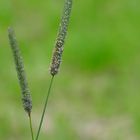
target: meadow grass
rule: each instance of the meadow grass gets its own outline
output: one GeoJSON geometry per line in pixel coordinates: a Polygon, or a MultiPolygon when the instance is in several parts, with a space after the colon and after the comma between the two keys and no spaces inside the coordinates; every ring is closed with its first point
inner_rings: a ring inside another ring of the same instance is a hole
{"type": "MultiPolygon", "coordinates": [[[[140,69],[139,62],[140,56],[139,27],[140,21],[139,17],[140,11],[139,0],[132,1],[128,0],[117,1],[105,0],[96,1],[90,0],[86,1],[82,0],[80,1],[74,1],[74,5],[73,9],[71,22],[69,28],[69,32],[66,44],[67,47],[63,56],[63,64],[60,72],[56,79],[52,92],[51,101],[48,109],[47,120],[45,117],[40,139],[45,140],[46,136],[50,140],[57,140],[68,139],[79,140],[104,139],[99,137],[104,131],[107,135],[103,137],[109,140],[116,139],[125,140],[129,139],[138,140],[140,135],[139,102],[139,90],[140,69]],[[88,130],[95,130],[98,126],[98,133],[92,133],[88,130]],[[122,126],[119,122],[124,122],[122,126]]],[[[19,100],[20,96],[14,69],[11,58],[11,52],[8,46],[7,34],[6,30],[10,22],[14,25],[16,30],[23,55],[30,86],[33,93],[34,103],[36,107],[33,112],[33,120],[40,119],[40,112],[44,99],[43,95],[49,83],[45,82],[50,78],[45,74],[47,73],[51,56],[52,45],[54,41],[59,23],[59,17],[61,13],[61,9],[63,4],[63,0],[59,3],[54,0],[50,1],[26,1],[14,1],[14,5],[7,1],[0,1],[0,8],[2,12],[0,12],[1,25],[0,38],[0,63],[2,67],[0,70],[0,95],[1,99],[0,106],[1,111],[0,114],[0,139],[15,139],[15,137],[21,140],[28,139],[31,135],[26,133],[28,126],[26,119],[23,114],[22,107],[18,109],[21,104],[19,100]],[[20,118],[20,122],[14,121],[20,118]],[[8,105],[5,101],[9,102],[8,105]]],[[[38,123],[34,121],[33,124],[37,130],[38,123]]]]}

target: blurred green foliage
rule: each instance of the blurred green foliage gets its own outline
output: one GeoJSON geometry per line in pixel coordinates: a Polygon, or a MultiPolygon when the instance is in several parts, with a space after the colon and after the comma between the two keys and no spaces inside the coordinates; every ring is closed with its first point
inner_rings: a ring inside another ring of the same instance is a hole
{"type": "MultiPolygon", "coordinates": [[[[140,113],[139,109],[140,101],[140,85],[140,32],[140,0],[91,0],[83,1],[73,0],[73,9],[67,39],[65,45],[64,53],[60,73],[56,78],[53,87],[48,107],[47,114],[40,137],[41,140],[126,140],[136,140],[140,138],[140,113]]],[[[33,123],[35,134],[37,130],[45,95],[49,84],[50,76],[48,71],[50,60],[61,15],[64,1],[62,0],[26,0],[22,1],[16,0],[0,0],[0,7],[0,90],[0,139],[5,140],[26,140],[31,139],[29,129],[27,117],[22,107],[20,96],[20,92],[12,56],[7,37],[7,28],[12,25],[15,29],[17,37],[24,59],[26,72],[28,77],[30,87],[32,92],[33,104],[33,123]]]]}

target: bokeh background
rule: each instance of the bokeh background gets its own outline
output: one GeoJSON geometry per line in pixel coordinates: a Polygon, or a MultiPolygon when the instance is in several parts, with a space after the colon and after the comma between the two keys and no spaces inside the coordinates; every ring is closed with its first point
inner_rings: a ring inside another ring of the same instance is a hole
{"type": "MultiPolygon", "coordinates": [[[[40,140],[128,140],[140,140],[140,0],[73,0],[73,6],[67,39],[66,41],[60,73],[56,76],[51,93],[47,110],[40,137],[40,140]]],[[[24,60],[26,72],[28,77],[29,85],[32,93],[33,103],[33,121],[34,133],[36,134],[46,93],[49,85],[50,75],[48,70],[60,19],[63,7],[64,0],[1,0],[0,3],[0,88],[0,140],[31,140],[28,120],[27,116],[22,107],[21,100],[21,96],[13,60],[7,37],[7,28],[12,25],[14,27],[24,60]]]]}

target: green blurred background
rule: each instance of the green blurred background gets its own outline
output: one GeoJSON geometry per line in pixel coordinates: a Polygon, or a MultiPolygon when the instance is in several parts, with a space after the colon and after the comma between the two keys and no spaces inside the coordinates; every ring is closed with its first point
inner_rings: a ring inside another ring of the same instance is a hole
{"type": "MultiPolygon", "coordinates": [[[[140,49],[140,0],[73,0],[73,5],[72,14],[69,26],[69,30],[65,46],[60,73],[56,76],[49,101],[48,108],[39,140],[140,140],[140,49]]],[[[15,69],[11,52],[8,42],[7,33],[7,28],[12,25],[14,27],[24,60],[26,72],[28,77],[30,88],[32,92],[33,104],[33,127],[36,134],[41,114],[45,96],[49,85],[50,76],[48,71],[52,52],[64,3],[64,0],[1,0],[0,3],[0,88],[0,140],[31,140],[27,115],[22,108],[20,92],[15,69]]]]}

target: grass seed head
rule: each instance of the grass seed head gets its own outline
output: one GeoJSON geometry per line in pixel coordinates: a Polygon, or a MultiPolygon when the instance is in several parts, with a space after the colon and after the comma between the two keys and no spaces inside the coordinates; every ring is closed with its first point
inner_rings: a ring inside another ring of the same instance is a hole
{"type": "Polygon", "coordinates": [[[52,76],[56,75],[58,72],[60,65],[62,56],[63,50],[65,39],[67,32],[69,21],[71,12],[72,4],[72,0],[67,0],[65,1],[64,10],[62,16],[61,22],[60,24],[58,33],[56,41],[55,46],[53,53],[52,60],[50,68],[50,72],[52,76]]]}
{"type": "Polygon", "coordinates": [[[10,44],[12,51],[16,67],[18,77],[21,90],[22,96],[22,97],[23,106],[25,110],[29,115],[31,112],[32,106],[32,102],[30,92],[27,81],[26,75],[24,69],[23,59],[22,59],[20,51],[18,45],[14,31],[10,26],[8,29],[8,35],[10,43],[10,44]]]}

